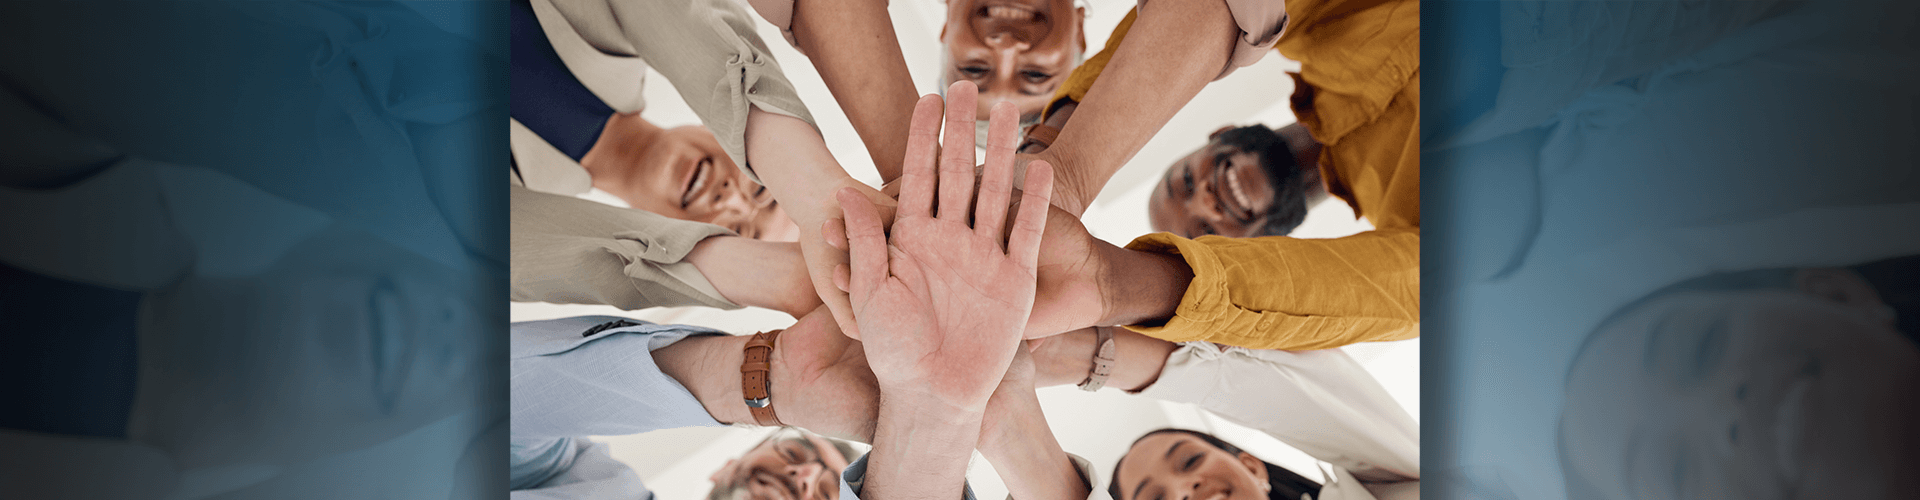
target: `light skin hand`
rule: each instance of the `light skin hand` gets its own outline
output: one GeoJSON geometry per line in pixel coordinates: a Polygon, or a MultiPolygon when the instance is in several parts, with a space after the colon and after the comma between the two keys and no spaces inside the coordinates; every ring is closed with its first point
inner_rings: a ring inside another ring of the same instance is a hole
{"type": "MultiPolygon", "coordinates": [[[[1010,104],[996,105],[991,114],[988,159],[975,197],[973,148],[949,148],[941,156],[936,176],[935,146],[942,106],[937,96],[927,96],[916,106],[905,159],[899,217],[887,235],[876,210],[859,192],[841,192],[852,265],[834,279],[846,284],[863,339],[863,347],[881,389],[879,415],[869,467],[867,490],[873,498],[950,498],[964,480],[967,460],[979,439],[985,405],[1015,355],[1034,295],[1034,271],[1052,177],[1044,163],[1029,170],[1022,205],[1010,231],[1002,231],[1011,191],[1011,164],[1016,112],[1010,104]]],[[[970,82],[959,82],[949,89],[948,141],[970,143],[976,90],[970,82]]]]}
{"type": "MultiPolygon", "coordinates": [[[[822,308],[806,315],[779,335],[772,358],[771,387],[777,414],[784,424],[806,428],[819,434],[860,441],[872,440],[878,403],[878,388],[859,343],[841,335],[827,311],[822,308]]],[[[748,335],[692,337],[655,351],[653,355],[662,372],[682,383],[717,421],[731,424],[756,423],[745,405],[740,383],[740,370],[748,335]]]]}
{"type": "MultiPolygon", "coordinates": [[[[991,129],[988,166],[981,179],[977,203],[973,192],[974,162],[971,148],[948,148],[942,153],[936,180],[933,156],[941,103],[931,95],[916,106],[904,176],[899,217],[890,236],[883,232],[878,215],[860,194],[844,191],[839,195],[846,208],[845,230],[854,259],[847,281],[868,356],[880,378],[883,395],[890,388],[930,396],[961,409],[980,411],[1012,355],[1034,297],[1034,273],[1051,175],[1044,163],[1029,172],[1022,205],[1010,231],[1002,231],[1011,190],[1010,167],[1015,112],[1011,106],[996,107],[991,129]]],[[[947,141],[970,142],[971,119],[962,112],[972,107],[975,92],[970,82],[960,82],[949,91],[951,110],[947,141]]]]}
{"type": "Polygon", "coordinates": [[[891,221],[894,201],[877,190],[850,177],[834,159],[817,130],[804,121],[790,116],[764,111],[756,107],[749,111],[746,139],[749,161],[760,179],[802,230],[799,244],[815,292],[831,311],[842,332],[855,339],[859,338],[858,326],[854,323],[847,295],[831,283],[834,269],[847,263],[847,253],[828,245],[819,232],[810,229],[820,227],[825,220],[841,218],[841,206],[833,197],[842,189],[854,189],[874,204],[883,221],[891,221]]]}

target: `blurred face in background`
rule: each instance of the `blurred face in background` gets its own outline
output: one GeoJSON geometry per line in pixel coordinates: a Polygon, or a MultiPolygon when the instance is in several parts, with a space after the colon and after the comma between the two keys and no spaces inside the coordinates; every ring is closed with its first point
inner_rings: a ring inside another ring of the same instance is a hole
{"type": "Polygon", "coordinates": [[[482,315],[500,308],[478,306],[498,299],[487,279],[458,271],[364,233],[335,226],[293,247],[270,268],[256,276],[222,277],[191,276],[176,286],[149,294],[141,306],[138,391],[128,431],[131,439],[168,450],[181,469],[228,464],[286,465],[379,444],[487,401],[489,369],[504,352],[497,339],[483,338],[506,318],[482,315]]]}
{"type": "Polygon", "coordinates": [[[1616,499],[1666,499],[1913,498],[1918,493],[1911,472],[1920,443],[1913,428],[1920,418],[1914,396],[1920,385],[1920,350],[1893,328],[1889,312],[1864,281],[1844,270],[1801,270],[1827,274],[1827,284],[1803,290],[1777,289],[1673,293],[1636,308],[1598,329],[1570,372],[1560,438],[1569,480],[1593,485],[1593,495],[1616,499]]]}
{"type": "Polygon", "coordinates": [[[794,428],[784,428],[737,459],[731,459],[711,476],[717,490],[730,490],[732,494],[745,496],[736,498],[794,500],[837,500],[840,490],[840,474],[849,464],[848,460],[828,439],[794,428]]]}
{"type": "Polygon", "coordinates": [[[985,121],[992,105],[1001,101],[1013,102],[1019,110],[1023,124],[1035,121],[1048,100],[1078,62],[1086,44],[1083,31],[1084,9],[1074,8],[1072,0],[949,0],[947,22],[940,37],[945,49],[942,88],[961,80],[973,81],[979,88],[977,120],[985,121]]]}

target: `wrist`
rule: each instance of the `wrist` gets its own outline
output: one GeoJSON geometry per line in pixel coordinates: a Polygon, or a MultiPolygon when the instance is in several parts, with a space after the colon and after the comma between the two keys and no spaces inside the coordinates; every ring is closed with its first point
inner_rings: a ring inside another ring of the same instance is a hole
{"type": "Polygon", "coordinates": [[[1029,342],[1040,344],[1033,352],[1035,368],[1035,387],[1044,387],[1077,384],[1086,378],[1093,366],[1092,354],[1096,348],[1097,336],[1095,328],[1085,328],[1029,342]]]}
{"type": "Polygon", "coordinates": [[[753,419],[745,404],[741,384],[740,366],[744,358],[743,350],[747,337],[722,335],[690,337],[655,351],[653,355],[661,370],[691,392],[713,419],[726,424],[751,423],[753,419]]]}
{"type": "Polygon", "coordinates": [[[1175,343],[1151,337],[1120,327],[1114,327],[1114,337],[1118,354],[1118,361],[1108,385],[1129,392],[1137,392],[1145,389],[1157,381],[1165,367],[1167,360],[1173,351],[1179,347],[1175,343]]]}
{"type": "Polygon", "coordinates": [[[1111,290],[1105,297],[1106,310],[1099,325],[1160,324],[1173,316],[1193,278],[1193,272],[1181,255],[1133,250],[1108,245],[1097,248],[1104,254],[1105,265],[1100,271],[1100,281],[1103,290],[1111,290]]]}
{"type": "Polygon", "coordinates": [[[867,482],[862,495],[871,498],[948,498],[964,484],[966,465],[978,441],[981,413],[933,411],[910,398],[889,397],[883,389],[872,450],[868,460],[867,482]]]}

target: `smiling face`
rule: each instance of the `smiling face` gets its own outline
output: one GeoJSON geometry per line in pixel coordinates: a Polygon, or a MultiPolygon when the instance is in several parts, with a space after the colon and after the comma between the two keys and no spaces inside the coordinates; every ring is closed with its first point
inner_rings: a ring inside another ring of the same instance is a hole
{"type": "Polygon", "coordinates": [[[1084,11],[1073,7],[1071,0],[950,0],[947,21],[940,38],[946,49],[943,87],[962,80],[973,81],[979,88],[977,119],[985,121],[992,105],[1001,101],[1014,102],[1024,123],[1034,121],[1060,83],[1068,76],[1086,47],[1082,27],[1084,11]]]}
{"type": "Polygon", "coordinates": [[[501,343],[477,337],[505,318],[483,316],[491,288],[482,281],[361,232],[334,228],[295,247],[264,274],[239,278],[191,277],[176,286],[148,295],[141,307],[138,393],[128,433],[134,440],[166,448],[182,469],[221,464],[284,465],[377,444],[481,403],[494,386],[483,368],[505,353],[486,350],[501,343]]]}
{"type": "Polygon", "coordinates": [[[798,228],[765,188],[747,177],[725,152],[709,130],[700,126],[686,126],[663,130],[645,149],[631,153],[627,158],[636,164],[631,186],[633,194],[626,197],[631,207],[673,218],[711,223],[730,229],[745,237],[777,241],[798,241],[798,228]]]}
{"type": "Polygon", "coordinates": [[[1560,436],[1569,483],[1590,485],[1589,495],[1610,499],[1662,499],[1913,498],[1916,484],[1907,472],[1916,462],[1915,422],[1920,420],[1913,397],[1920,384],[1920,350],[1894,330],[1875,300],[1817,295],[1790,289],[1674,293],[1649,302],[1597,330],[1570,373],[1560,436]]]}
{"type": "Polygon", "coordinates": [[[789,428],[780,431],[737,459],[730,460],[711,476],[716,488],[729,487],[746,492],[746,498],[770,500],[834,500],[838,498],[840,474],[850,463],[826,438],[789,428]]]}
{"type": "Polygon", "coordinates": [[[1266,223],[1266,217],[1277,196],[1259,155],[1228,146],[1215,140],[1172,164],[1152,193],[1148,203],[1150,222],[1155,231],[1171,232],[1189,238],[1211,234],[1233,237],[1259,236],[1266,223]]]}
{"type": "Polygon", "coordinates": [[[1162,432],[1143,437],[1130,448],[1115,471],[1115,480],[1119,493],[1117,500],[1266,500],[1267,479],[1265,463],[1247,453],[1229,453],[1195,436],[1180,432],[1162,432]]]}

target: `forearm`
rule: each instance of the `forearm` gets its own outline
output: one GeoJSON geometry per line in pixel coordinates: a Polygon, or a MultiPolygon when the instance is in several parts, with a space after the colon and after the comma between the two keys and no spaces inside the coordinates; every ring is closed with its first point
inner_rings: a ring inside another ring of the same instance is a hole
{"type": "Polygon", "coordinates": [[[1048,426],[1037,400],[1030,394],[1016,402],[1010,401],[997,408],[990,409],[979,444],[979,450],[993,465],[1005,484],[1011,497],[1020,500],[1079,500],[1087,498],[1090,486],[1060,445],[1048,426]]]}
{"type": "Polygon", "coordinates": [[[953,407],[909,397],[888,398],[888,394],[900,392],[883,390],[872,452],[868,457],[867,481],[862,493],[864,498],[875,500],[927,499],[952,500],[962,489],[968,462],[979,438],[982,416],[980,411],[953,407]]]}
{"type": "Polygon", "coordinates": [[[1106,315],[1098,324],[1107,325],[1157,324],[1171,318],[1180,304],[1195,273],[1181,256],[1101,245],[1097,250],[1103,253],[1109,263],[1099,280],[1109,291],[1106,315]]]}
{"type": "Polygon", "coordinates": [[[838,205],[832,194],[842,187],[861,184],[845,172],[829,151],[820,132],[804,120],[755,108],[749,111],[746,136],[748,156],[753,158],[752,168],[761,181],[781,203],[800,226],[802,235],[818,235],[818,223],[838,215],[838,205]]]}
{"type": "Polygon", "coordinates": [[[1156,0],[1152,9],[1143,9],[1122,44],[1060,133],[1053,146],[1038,156],[1055,165],[1059,185],[1054,203],[1079,216],[1111,177],[1225,66],[1239,32],[1224,2],[1213,0],[1156,0]]]}
{"type": "Polygon", "coordinates": [[[792,31],[800,49],[806,53],[865,145],[884,184],[901,176],[901,162],[905,153],[906,133],[917,96],[884,0],[806,0],[795,3],[792,31]]]}
{"type": "Polygon", "coordinates": [[[798,244],[791,242],[773,242],[735,236],[714,236],[701,241],[687,256],[686,260],[694,265],[726,299],[740,305],[779,310],[798,318],[820,306],[821,301],[808,278],[807,269],[798,244]]]}
{"type": "MultiPolygon", "coordinates": [[[[1166,364],[1168,357],[1179,345],[1117,327],[1096,327],[1111,328],[1115,345],[1115,366],[1105,386],[1132,392],[1144,389],[1158,380],[1166,364]]],[[[1035,352],[1036,387],[1080,384],[1089,376],[1094,366],[1093,356],[1097,346],[1097,333],[1093,327],[1048,338],[1035,352]]]]}
{"type": "Polygon", "coordinates": [[[715,420],[726,424],[747,423],[753,420],[745,405],[741,385],[740,366],[744,359],[744,348],[747,337],[737,336],[701,336],[687,338],[668,346],[653,351],[653,357],[661,372],[678,382],[692,394],[715,420]]]}

